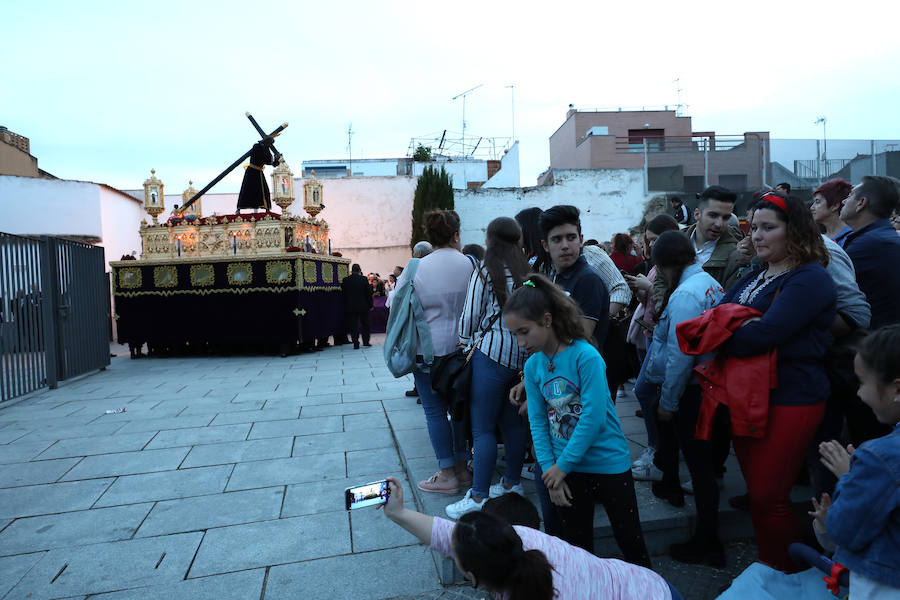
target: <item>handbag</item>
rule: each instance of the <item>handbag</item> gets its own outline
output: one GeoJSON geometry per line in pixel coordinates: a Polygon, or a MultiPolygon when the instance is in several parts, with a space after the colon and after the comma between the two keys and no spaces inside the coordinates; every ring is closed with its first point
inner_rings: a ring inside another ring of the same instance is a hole
{"type": "Polygon", "coordinates": [[[432,389],[447,401],[451,419],[458,422],[465,421],[468,416],[471,394],[472,368],[471,359],[481,338],[490,329],[500,316],[499,311],[480,332],[480,336],[474,340],[470,349],[457,348],[453,353],[435,358],[430,368],[430,376],[432,389]]]}

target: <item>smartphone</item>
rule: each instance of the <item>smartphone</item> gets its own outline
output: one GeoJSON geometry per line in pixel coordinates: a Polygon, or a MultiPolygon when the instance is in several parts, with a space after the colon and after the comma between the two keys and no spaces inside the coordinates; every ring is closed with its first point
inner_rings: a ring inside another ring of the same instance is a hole
{"type": "Polygon", "coordinates": [[[636,323],[645,330],[651,333],[653,333],[655,326],[642,319],[638,318],[634,319],[635,323],[636,323]]]}
{"type": "Polygon", "coordinates": [[[345,493],[345,506],[346,510],[361,508],[368,506],[372,506],[386,503],[389,496],[389,486],[387,480],[381,480],[353,487],[346,488],[345,493]]]}

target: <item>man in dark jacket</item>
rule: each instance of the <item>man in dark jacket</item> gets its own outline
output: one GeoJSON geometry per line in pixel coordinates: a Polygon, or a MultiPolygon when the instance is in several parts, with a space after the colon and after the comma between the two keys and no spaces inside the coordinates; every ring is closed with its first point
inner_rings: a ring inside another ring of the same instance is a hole
{"type": "Polygon", "coordinates": [[[740,229],[728,225],[738,196],[729,190],[720,186],[710,186],[698,196],[698,206],[693,214],[697,222],[684,231],[694,242],[698,261],[707,272],[726,290],[739,279],[742,267],[749,263],[750,255],[745,256],[737,252],[738,244],[744,237],[740,229]]]}
{"type": "Polygon", "coordinates": [[[359,349],[360,345],[359,340],[360,328],[362,331],[363,346],[370,346],[370,312],[373,308],[372,289],[366,277],[362,275],[360,264],[352,264],[351,274],[344,278],[341,283],[346,321],[348,325],[355,349],[359,349]]]}

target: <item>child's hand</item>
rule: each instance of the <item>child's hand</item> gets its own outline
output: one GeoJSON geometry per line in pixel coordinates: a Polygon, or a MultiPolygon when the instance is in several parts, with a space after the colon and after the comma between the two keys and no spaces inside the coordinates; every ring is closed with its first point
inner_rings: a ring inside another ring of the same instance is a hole
{"type": "Polygon", "coordinates": [[[832,503],[829,493],[823,493],[819,503],[814,496],[811,500],[814,510],[807,513],[813,517],[819,527],[820,531],[825,531],[825,519],[828,511],[832,504],[832,503]]]}
{"type": "Polygon", "coordinates": [[[822,442],[819,446],[819,451],[821,456],[820,461],[823,465],[831,471],[835,476],[839,478],[848,472],[850,468],[850,457],[855,450],[851,443],[846,450],[836,441],[832,441],[822,442]]]}
{"type": "Polygon", "coordinates": [[[510,389],[509,398],[510,403],[518,408],[518,413],[520,416],[527,415],[527,405],[525,393],[525,386],[524,382],[519,382],[510,389]]]}
{"type": "Polygon", "coordinates": [[[555,490],[563,483],[564,479],[567,474],[560,469],[555,463],[554,465],[542,473],[542,480],[547,488],[550,490],[555,490]]]}
{"type": "Polygon", "coordinates": [[[393,477],[387,477],[389,492],[388,498],[386,504],[377,505],[375,510],[383,508],[387,517],[394,519],[403,509],[403,491],[402,486],[399,480],[393,477]]]}
{"type": "Polygon", "coordinates": [[[555,489],[549,490],[548,489],[551,501],[554,505],[564,507],[571,507],[572,493],[564,480],[559,487],[555,489]]]}

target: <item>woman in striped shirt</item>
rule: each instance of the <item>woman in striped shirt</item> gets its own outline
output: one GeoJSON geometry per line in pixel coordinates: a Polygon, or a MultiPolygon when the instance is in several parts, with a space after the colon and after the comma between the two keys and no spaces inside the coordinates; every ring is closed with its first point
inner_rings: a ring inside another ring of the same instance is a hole
{"type": "Polygon", "coordinates": [[[479,509],[486,498],[499,496],[510,491],[523,492],[519,483],[525,448],[525,426],[515,407],[506,401],[510,387],[518,382],[525,358],[514,337],[504,325],[501,317],[502,307],[511,291],[520,286],[531,270],[522,251],[522,230],[514,219],[501,217],[490,222],[487,231],[485,259],[471,277],[463,310],[459,323],[459,341],[463,345],[475,344],[476,348],[472,357],[472,381],[471,416],[474,445],[474,469],[473,486],[461,500],[448,506],[445,512],[454,519],[468,512],[479,509]],[[495,431],[498,424],[502,433],[506,457],[506,473],[499,483],[491,486],[491,479],[496,465],[497,445],[495,431]]]}

